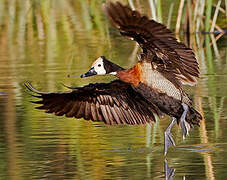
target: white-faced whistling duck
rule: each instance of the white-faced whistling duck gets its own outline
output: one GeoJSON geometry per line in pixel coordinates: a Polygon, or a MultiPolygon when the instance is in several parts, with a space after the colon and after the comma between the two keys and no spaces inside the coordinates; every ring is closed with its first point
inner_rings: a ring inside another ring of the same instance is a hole
{"type": "Polygon", "coordinates": [[[172,118],[172,122],[166,130],[164,136],[164,151],[166,156],[168,147],[175,144],[170,131],[173,126],[176,122],[182,129],[183,139],[187,135],[190,129],[195,125],[199,126],[199,123],[202,118],[200,114],[192,106],[192,101],[184,91],[181,85],[195,85],[199,76],[199,67],[193,51],[182,43],[178,42],[171,31],[161,24],[153,20],[149,20],[147,16],[143,16],[137,11],[133,11],[130,7],[123,5],[119,2],[113,3],[111,2],[104,4],[103,8],[109,20],[120,32],[124,36],[136,41],[143,50],[139,57],[139,61],[130,69],[125,69],[111,62],[102,56],[95,60],[90,69],[87,73],[81,75],[81,78],[96,75],[100,75],[111,74],[119,78],[109,83],[102,83],[90,84],[83,87],[75,87],[67,92],[51,92],[47,93],[38,91],[32,87],[30,83],[25,84],[27,88],[37,94],[37,97],[42,99],[36,103],[41,105],[37,109],[45,109],[47,113],[53,113],[58,116],[64,115],[67,117],[84,118],[85,120],[100,121],[110,125],[123,124],[138,125],[155,122],[155,114],[159,116],[166,114],[172,118]]]}

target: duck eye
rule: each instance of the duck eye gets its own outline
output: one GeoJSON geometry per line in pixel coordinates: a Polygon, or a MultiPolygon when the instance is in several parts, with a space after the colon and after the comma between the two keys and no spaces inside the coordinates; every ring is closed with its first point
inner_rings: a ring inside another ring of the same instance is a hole
{"type": "Polygon", "coordinates": [[[98,67],[101,67],[101,64],[98,64],[98,67]]]}

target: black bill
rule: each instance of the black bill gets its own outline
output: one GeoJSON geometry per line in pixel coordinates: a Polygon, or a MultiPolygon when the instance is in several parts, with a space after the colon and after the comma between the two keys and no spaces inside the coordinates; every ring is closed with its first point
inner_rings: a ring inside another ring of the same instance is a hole
{"type": "Polygon", "coordinates": [[[94,68],[93,66],[89,71],[85,73],[80,76],[82,78],[92,76],[97,74],[97,73],[94,68]]]}

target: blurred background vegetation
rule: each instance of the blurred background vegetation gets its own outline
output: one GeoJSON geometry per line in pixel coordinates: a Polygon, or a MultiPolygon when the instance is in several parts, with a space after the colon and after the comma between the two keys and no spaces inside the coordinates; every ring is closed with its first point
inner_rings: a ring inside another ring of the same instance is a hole
{"type": "MultiPolygon", "coordinates": [[[[99,123],[94,123],[46,114],[40,111],[34,110],[34,105],[28,101],[34,100],[25,90],[22,83],[28,80],[32,82],[34,86],[45,91],[65,91],[64,87],[60,83],[80,86],[94,82],[109,82],[114,77],[93,77],[82,80],[78,78],[67,78],[67,74],[80,74],[86,72],[93,61],[99,56],[103,55],[124,67],[130,67],[137,61],[136,54],[139,48],[136,43],[121,37],[117,30],[113,28],[106,18],[101,8],[105,0],[0,0],[0,140],[0,173],[3,178],[22,179],[51,179],[55,178],[96,179],[117,179],[135,177],[135,179],[152,178],[163,178],[163,133],[169,122],[168,117],[151,126],[133,127],[126,126],[114,127],[108,127],[99,123]]],[[[133,8],[169,27],[180,41],[184,42],[194,50],[200,65],[201,77],[196,88],[186,89],[192,97],[197,108],[205,117],[200,128],[196,128],[186,140],[186,144],[182,143],[180,131],[176,126],[173,130],[177,145],[181,144],[177,150],[173,148],[169,153],[170,163],[179,173],[176,177],[188,176],[194,179],[224,179],[226,168],[226,162],[221,163],[223,159],[227,159],[227,149],[226,145],[227,129],[226,119],[227,115],[226,101],[227,73],[226,39],[227,19],[227,0],[121,0],[124,4],[128,4],[133,8]],[[196,145],[190,148],[189,144],[196,145]]]]}

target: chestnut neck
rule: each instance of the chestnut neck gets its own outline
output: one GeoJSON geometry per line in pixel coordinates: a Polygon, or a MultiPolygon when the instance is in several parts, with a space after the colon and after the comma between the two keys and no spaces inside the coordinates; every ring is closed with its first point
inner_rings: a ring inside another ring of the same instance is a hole
{"type": "Polygon", "coordinates": [[[136,86],[138,85],[141,80],[140,77],[141,79],[140,74],[140,68],[138,64],[135,65],[135,66],[127,70],[124,70],[118,71],[116,75],[120,80],[133,85],[136,86]]]}

